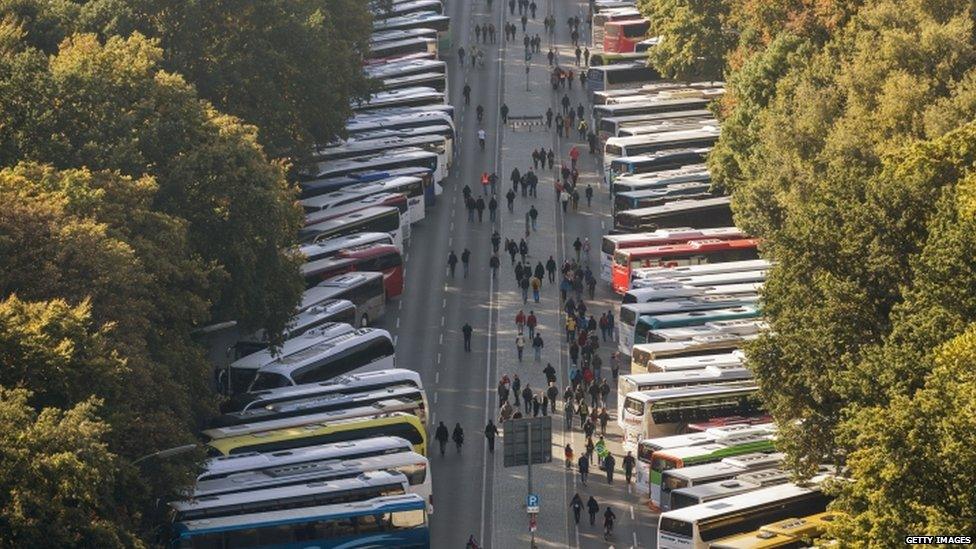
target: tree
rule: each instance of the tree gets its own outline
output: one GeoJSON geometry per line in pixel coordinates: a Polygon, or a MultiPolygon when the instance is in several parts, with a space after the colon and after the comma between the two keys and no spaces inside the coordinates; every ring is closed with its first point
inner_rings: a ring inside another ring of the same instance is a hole
{"type": "Polygon", "coordinates": [[[301,213],[295,202],[295,190],[285,182],[283,166],[268,161],[257,142],[255,129],[217,111],[196,97],[193,88],[180,77],[159,69],[162,52],[153,42],[137,34],[127,39],[111,38],[102,46],[93,35],[80,35],[65,41],[59,53],[48,60],[32,49],[0,60],[0,112],[7,123],[0,128],[0,156],[9,162],[25,159],[51,163],[59,168],[87,167],[93,170],[116,170],[135,179],[150,174],[160,189],[153,196],[152,209],[186,221],[190,245],[196,254],[215,267],[213,315],[220,319],[237,318],[246,327],[266,327],[271,334],[280,334],[304,287],[297,272],[298,259],[288,252],[294,244],[301,213]]]}
{"type": "Polygon", "coordinates": [[[118,502],[114,491],[116,459],[107,448],[104,438],[109,429],[97,416],[98,399],[89,399],[65,410],[46,408],[37,413],[29,403],[30,392],[23,389],[12,390],[0,387],[0,421],[5,426],[0,432],[0,544],[10,547],[117,547],[141,545],[140,541],[117,522],[118,502]]]}
{"type": "Polygon", "coordinates": [[[735,34],[729,26],[730,5],[725,1],[703,0],[640,0],[639,6],[644,16],[650,20],[651,33],[661,36],[661,41],[651,49],[649,55],[650,62],[664,77],[688,80],[721,80],[724,72],[726,55],[735,44],[735,34]]]}

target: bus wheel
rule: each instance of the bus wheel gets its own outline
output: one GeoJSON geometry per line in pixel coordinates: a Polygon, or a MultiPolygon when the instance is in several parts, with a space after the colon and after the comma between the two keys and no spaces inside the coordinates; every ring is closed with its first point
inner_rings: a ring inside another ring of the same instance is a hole
{"type": "Polygon", "coordinates": [[[369,319],[368,314],[364,313],[361,318],[360,325],[360,327],[367,327],[369,323],[369,319]]]}

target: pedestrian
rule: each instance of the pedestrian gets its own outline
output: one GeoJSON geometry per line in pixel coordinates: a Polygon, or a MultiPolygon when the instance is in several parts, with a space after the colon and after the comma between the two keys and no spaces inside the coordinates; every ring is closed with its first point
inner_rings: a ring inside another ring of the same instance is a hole
{"type": "Polygon", "coordinates": [[[589,47],[585,47],[583,52],[584,64],[587,67],[589,67],[590,56],[590,52],[588,48],[589,47]]]}
{"type": "Polygon", "coordinates": [[[612,454],[608,453],[604,459],[603,466],[606,473],[607,479],[607,484],[612,484],[616,461],[612,454]]]}
{"type": "Polygon", "coordinates": [[[466,278],[468,277],[469,269],[469,265],[471,253],[466,247],[461,254],[461,260],[463,267],[463,277],[466,278]]]}
{"type": "MultiPolygon", "coordinates": [[[[479,223],[483,221],[483,214],[486,207],[486,204],[483,198],[479,196],[475,202],[475,208],[477,212],[478,218],[479,223]]],[[[487,185],[483,188],[487,189],[487,185]]]]}
{"type": "Polygon", "coordinates": [[[498,430],[494,423],[489,419],[484,431],[490,453],[493,453],[494,449],[495,438],[498,434],[498,430]]]}
{"type": "Polygon", "coordinates": [[[548,62],[549,66],[553,66],[554,56],[555,56],[554,49],[550,48],[547,55],[548,62]]]}
{"type": "Polygon", "coordinates": [[[522,291],[523,304],[526,304],[528,299],[528,294],[530,286],[530,278],[527,274],[523,276],[519,282],[519,286],[522,291]]]}
{"type": "Polygon", "coordinates": [[[517,374],[513,375],[511,390],[515,402],[515,406],[520,407],[520,397],[521,381],[517,374]]]}
{"type": "Polygon", "coordinates": [[[517,254],[517,247],[512,240],[506,238],[506,250],[510,256],[512,265],[516,264],[515,263],[515,257],[517,254]]]}
{"type": "Polygon", "coordinates": [[[606,342],[607,340],[607,320],[606,313],[602,313],[600,318],[598,322],[599,327],[603,341],[606,342]]]}
{"type": "Polygon", "coordinates": [[[572,420],[575,415],[575,408],[572,399],[566,399],[564,406],[564,416],[565,430],[570,431],[572,427],[572,420]]]}
{"type": "Polygon", "coordinates": [[[515,8],[515,4],[516,4],[515,0],[509,0],[508,4],[510,11],[510,15],[514,15],[515,8]]]}
{"type": "Polygon", "coordinates": [[[591,438],[595,430],[595,426],[591,419],[587,417],[582,427],[584,435],[591,438]]]}
{"type": "MultiPolygon", "coordinates": [[[[575,333],[577,326],[574,316],[568,315],[565,323],[565,327],[566,331],[567,341],[571,346],[571,356],[572,354],[572,346],[576,346],[575,337],[575,333]]],[[[578,351],[578,345],[577,348],[578,351]]]]}
{"type": "MultiPolygon", "coordinates": [[[[586,259],[587,265],[589,262],[589,258],[591,247],[590,241],[588,237],[584,237],[582,244],[582,249],[583,255],[586,259]]],[[[593,297],[591,294],[591,300],[593,297]]]]}
{"type": "Polygon", "coordinates": [[[584,120],[580,119],[577,128],[579,139],[581,141],[585,140],[588,128],[588,123],[584,120]]]}
{"type": "MultiPolygon", "coordinates": [[[[610,385],[605,379],[600,381],[600,398],[603,402],[603,405],[606,406],[608,397],[610,399],[610,385]]],[[[597,358],[596,356],[592,358],[597,358]]]]}
{"type": "Polygon", "coordinates": [[[554,151],[553,149],[550,149],[547,154],[548,165],[548,169],[551,170],[553,169],[555,156],[554,151]]]}
{"type": "Polygon", "coordinates": [[[629,450],[627,454],[623,459],[623,464],[625,475],[626,483],[629,485],[631,482],[633,471],[636,465],[636,461],[634,457],[629,450]]]}
{"type": "Polygon", "coordinates": [[[496,219],[496,213],[498,205],[497,201],[494,195],[490,199],[488,203],[488,208],[490,217],[490,221],[494,222],[496,219]]]}
{"type": "Polygon", "coordinates": [[[460,67],[461,66],[462,68],[464,64],[465,50],[462,45],[457,51],[458,58],[460,67]]]}
{"type": "Polygon", "coordinates": [[[470,103],[470,98],[471,88],[470,86],[466,81],[462,90],[463,98],[464,96],[465,105],[469,105],[470,103]]]}
{"type": "Polygon", "coordinates": [[[540,279],[540,283],[545,277],[545,268],[540,260],[536,266],[534,272],[535,277],[540,279]]]}
{"type": "Polygon", "coordinates": [[[458,260],[457,256],[452,249],[449,254],[447,262],[449,270],[449,274],[452,279],[455,278],[455,270],[458,260]]]}
{"type": "Polygon", "coordinates": [[[537,230],[537,219],[539,214],[537,210],[533,204],[528,212],[530,219],[533,232],[537,230]]]}
{"type": "Polygon", "coordinates": [[[564,457],[565,465],[567,469],[571,469],[573,461],[573,450],[571,445],[568,442],[564,448],[564,457]]]}
{"type": "Polygon", "coordinates": [[[446,444],[449,438],[449,434],[447,429],[442,420],[438,426],[435,433],[435,440],[437,440],[439,444],[440,452],[441,456],[444,457],[446,448],[446,444]]]}
{"type": "Polygon", "coordinates": [[[469,197],[465,198],[465,206],[467,210],[468,216],[468,221],[470,222],[474,220],[475,204],[475,200],[469,196],[469,197]]]}
{"type": "Polygon", "coordinates": [[[491,255],[489,262],[489,266],[491,270],[492,278],[497,278],[498,270],[500,266],[500,261],[496,253],[491,255]]]}
{"type": "Polygon", "coordinates": [[[540,410],[545,418],[547,415],[548,417],[549,403],[548,397],[546,393],[541,393],[540,404],[540,410]]]}
{"type": "Polygon", "coordinates": [[[576,255],[576,261],[579,262],[581,258],[582,242],[578,236],[574,241],[572,245],[576,255]]]}
{"type": "Polygon", "coordinates": [[[571,103],[568,94],[564,94],[562,100],[561,98],[562,112],[564,114],[568,114],[569,108],[571,103]]]}
{"type": "Polygon", "coordinates": [[[590,459],[583,453],[576,462],[576,468],[579,469],[580,478],[580,482],[586,487],[586,479],[590,474],[590,459]]]}
{"type": "Polygon", "coordinates": [[[534,338],[536,328],[538,321],[534,311],[530,310],[529,315],[525,319],[525,325],[528,329],[528,333],[530,338],[534,338]]]}
{"type": "Polygon", "coordinates": [[[522,32],[525,33],[527,24],[528,18],[527,16],[523,14],[520,19],[521,24],[522,28],[522,32]]]}
{"type": "Polygon", "coordinates": [[[575,62],[576,66],[580,66],[582,54],[582,50],[578,45],[575,49],[575,62]]]}
{"type": "Polygon", "coordinates": [[[556,400],[558,396],[558,389],[553,381],[547,389],[547,397],[550,404],[552,414],[555,414],[556,410],[556,400]]]}
{"type": "Polygon", "coordinates": [[[541,334],[536,333],[532,343],[532,345],[534,352],[534,358],[536,362],[541,361],[541,354],[544,344],[541,334]]]}
{"type": "Polygon", "coordinates": [[[540,292],[542,283],[540,279],[536,276],[532,276],[529,282],[535,304],[540,302],[540,292]]]}
{"type": "Polygon", "coordinates": [[[517,351],[518,361],[522,362],[523,355],[523,351],[525,346],[525,341],[524,337],[520,331],[516,336],[515,343],[516,349],[517,351]]]}
{"type": "Polygon", "coordinates": [[[505,192],[505,198],[508,202],[508,213],[515,213],[515,192],[510,188],[506,194],[505,192]]]}
{"type": "Polygon", "coordinates": [[[587,437],[587,439],[585,447],[585,451],[588,457],[589,456],[592,460],[592,457],[595,446],[591,437],[587,437]]]}
{"type": "Polygon", "coordinates": [[[604,400],[604,406],[601,411],[598,417],[602,436],[606,436],[606,428],[610,418],[610,416],[605,406],[606,402],[604,400]]]}
{"type": "Polygon", "coordinates": [[[589,409],[585,402],[582,398],[578,398],[577,416],[579,416],[581,429],[583,428],[589,413],[589,409]]]}
{"type": "Polygon", "coordinates": [[[548,274],[548,279],[550,283],[555,283],[556,262],[551,254],[546,264],[546,270],[548,274]]]}
{"type": "Polygon", "coordinates": [[[481,36],[482,30],[480,25],[476,25],[475,27],[476,41],[480,42],[481,40],[481,36]]]}
{"type": "Polygon", "coordinates": [[[510,389],[504,378],[500,380],[496,390],[498,395],[499,403],[508,403],[509,393],[510,389]]]}
{"type": "MultiPolygon", "coordinates": [[[[526,321],[526,317],[523,310],[519,310],[515,317],[515,321],[517,328],[518,334],[522,334],[524,326],[526,321]]],[[[521,266],[521,264],[518,265],[521,266]]]]}
{"type": "Polygon", "coordinates": [[[587,502],[587,508],[589,515],[590,521],[590,525],[593,526],[595,525],[595,521],[596,515],[599,510],[599,505],[596,499],[591,495],[587,502]]]}
{"type": "Polygon", "coordinates": [[[564,125],[563,122],[563,118],[562,114],[557,114],[555,119],[557,135],[562,138],[564,125]]]}
{"type": "Polygon", "coordinates": [[[576,113],[578,118],[583,121],[585,110],[585,109],[582,103],[579,103],[577,107],[576,113]]]}
{"type": "Polygon", "coordinates": [[[476,539],[475,539],[473,534],[470,534],[466,545],[466,549],[480,549],[480,546],[478,544],[476,539]]]}
{"type": "Polygon", "coordinates": [[[527,256],[529,252],[527,242],[523,239],[521,239],[519,245],[519,253],[523,262],[525,262],[527,256]]]}
{"type": "Polygon", "coordinates": [[[587,134],[587,141],[589,148],[589,154],[597,154],[597,143],[598,145],[596,134],[590,129],[587,134]]]}
{"type": "Polygon", "coordinates": [[[456,445],[457,453],[460,454],[464,440],[464,434],[462,429],[459,423],[456,423],[455,427],[452,434],[452,439],[456,445]]]}
{"type": "MultiPolygon", "coordinates": [[[[601,382],[601,383],[605,381],[602,377],[602,359],[600,359],[599,355],[594,353],[590,363],[592,369],[594,374],[595,378],[601,382]]],[[[601,387],[601,393],[604,402],[608,401],[607,400],[606,396],[602,395],[603,391],[602,384],[601,387]]]]}
{"type": "Polygon", "coordinates": [[[501,239],[500,235],[497,230],[494,230],[490,239],[493,251],[493,253],[497,254],[499,250],[499,247],[501,239]]]}
{"type": "MultiPolygon", "coordinates": [[[[611,341],[616,340],[614,331],[615,325],[613,313],[612,311],[608,311],[607,315],[608,325],[608,331],[611,341]]],[[[616,374],[614,374],[614,378],[616,379],[616,374]]]]}
{"type": "Polygon", "coordinates": [[[473,332],[473,328],[466,322],[462,328],[463,339],[464,341],[464,350],[470,353],[471,349],[471,337],[473,332]]]}
{"type": "Polygon", "coordinates": [[[536,1],[532,0],[529,5],[529,7],[532,19],[535,19],[536,15],[537,7],[536,1]]]}
{"type": "MultiPolygon", "coordinates": [[[[496,41],[496,28],[493,24],[489,24],[489,33],[490,41],[493,45],[496,41]]],[[[488,0],[489,8],[491,7],[491,1],[493,0],[488,0]]]]}
{"type": "Polygon", "coordinates": [[[573,512],[575,523],[578,526],[583,506],[582,498],[577,492],[572,499],[570,506],[573,512]]]}
{"type": "Polygon", "coordinates": [[[503,123],[507,123],[507,119],[509,112],[509,108],[506,103],[503,103],[500,108],[500,112],[502,120],[503,123]]]}
{"type": "Polygon", "coordinates": [[[528,382],[522,390],[521,394],[523,402],[523,407],[527,414],[532,402],[533,392],[528,382]]]}

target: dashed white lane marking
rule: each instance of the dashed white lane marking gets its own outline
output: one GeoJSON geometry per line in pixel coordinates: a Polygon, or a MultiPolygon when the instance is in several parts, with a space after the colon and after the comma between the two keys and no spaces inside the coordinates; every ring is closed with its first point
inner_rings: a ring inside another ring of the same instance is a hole
{"type": "Polygon", "coordinates": [[[606,229],[605,220],[601,220],[601,229],[604,230],[606,229]]]}
{"type": "Polygon", "coordinates": [[[631,504],[630,509],[631,520],[635,520],[635,513],[634,508],[631,504]]]}
{"type": "Polygon", "coordinates": [[[439,337],[439,344],[443,345],[443,334],[440,334],[439,337]]]}
{"type": "Polygon", "coordinates": [[[398,329],[400,326],[400,319],[398,316],[396,319],[396,328],[398,329]]]}
{"type": "Polygon", "coordinates": [[[441,353],[438,353],[437,356],[437,364],[440,364],[441,362],[441,353]]]}
{"type": "Polygon", "coordinates": [[[632,531],[633,543],[633,547],[638,547],[637,534],[635,530],[633,533],[632,531]]]}
{"type": "Polygon", "coordinates": [[[439,383],[439,372],[435,372],[435,384],[439,383]]]}
{"type": "Polygon", "coordinates": [[[440,320],[440,324],[442,328],[443,327],[445,323],[445,317],[442,316],[440,320]]]}
{"type": "Polygon", "coordinates": [[[446,306],[446,298],[443,298],[442,301],[442,308],[445,308],[446,306]]]}
{"type": "Polygon", "coordinates": [[[436,391],[434,394],[434,403],[436,404],[438,401],[438,394],[436,391]]]}

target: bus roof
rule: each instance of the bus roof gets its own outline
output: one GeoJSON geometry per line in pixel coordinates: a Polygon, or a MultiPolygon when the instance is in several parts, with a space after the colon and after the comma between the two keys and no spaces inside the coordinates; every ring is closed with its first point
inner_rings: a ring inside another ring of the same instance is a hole
{"type": "Polygon", "coordinates": [[[652,218],[657,216],[670,214],[681,211],[687,211],[710,208],[720,206],[729,206],[731,203],[731,197],[727,196],[719,196],[719,197],[689,200],[677,200],[661,205],[618,212],[616,215],[622,215],[636,217],[647,217],[652,218]]]}
{"type": "Polygon", "coordinates": [[[350,324],[330,322],[306,332],[296,337],[285,340],[281,347],[275,350],[267,349],[250,354],[235,361],[229,366],[233,369],[239,369],[258,370],[263,366],[283,358],[300,352],[322,342],[328,341],[335,337],[350,333],[355,330],[350,324]]]}
{"type": "Polygon", "coordinates": [[[652,360],[651,363],[663,372],[674,371],[688,369],[695,369],[711,367],[720,368],[731,367],[729,368],[742,367],[745,363],[745,356],[743,352],[739,351],[735,351],[730,353],[719,353],[699,356],[657,359],[652,360]]]}
{"type": "Polygon", "coordinates": [[[710,455],[732,447],[753,445],[757,443],[774,441],[774,434],[766,434],[746,433],[748,434],[732,435],[712,443],[693,445],[684,447],[664,449],[658,451],[653,454],[656,456],[684,459],[710,455]]]}
{"type": "Polygon", "coordinates": [[[713,502],[701,504],[663,513],[661,518],[691,522],[709,518],[713,516],[743,511],[772,502],[821,491],[818,484],[824,480],[826,476],[818,476],[811,480],[811,486],[801,486],[791,483],[765,488],[746,494],[734,496],[713,502]]]}
{"type": "Polygon", "coordinates": [[[655,372],[636,374],[632,374],[621,376],[624,380],[628,380],[638,386],[674,383],[701,380],[714,380],[718,382],[731,378],[736,379],[747,379],[753,377],[747,368],[738,368],[730,370],[724,370],[713,367],[708,367],[703,369],[674,372],[655,372]]]}
{"type": "Polygon", "coordinates": [[[392,342],[392,338],[386,330],[376,328],[364,327],[327,339],[323,339],[297,352],[277,358],[276,360],[261,367],[261,372],[268,372],[289,375],[294,371],[314,363],[326,356],[335,352],[336,348],[357,342],[379,338],[386,338],[392,342]]]}
{"type": "Polygon", "coordinates": [[[649,133],[628,137],[611,137],[607,139],[606,146],[622,146],[637,145],[657,143],[663,143],[685,139],[692,139],[708,137],[717,137],[720,132],[719,127],[714,125],[703,125],[693,129],[687,129],[667,130],[655,133],[649,133]]]}
{"type": "Polygon", "coordinates": [[[405,494],[403,495],[382,497],[364,501],[274,511],[270,511],[240,515],[192,520],[180,523],[180,529],[185,534],[201,535],[213,531],[227,531],[249,529],[260,523],[269,523],[279,525],[301,523],[317,517],[328,516],[341,517],[380,514],[395,511],[425,509],[426,505],[422,497],[416,494],[405,494]]]}
{"type": "MultiPolygon", "coordinates": [[[[691,253],[697,251],[708,251],[729,250],[745,248],[756,248],[760,244],[760,239],[744,238],[724,240],[716,238],[708,238],[700,240],[690,240],[685,242],[642,247],[620,249],[615,253],[625,255],[629,261],[633,258],[665,256],[683,253],[691,253]]],[[[643,210],[628,210],[627,213],[635,213],[643,210]]],[[[695,202],[704,202],[712,199],[707,199],[695,202]]]]}
{"type": "Polygon", "coordinates": [[[345,374],[334,377],[329,380],[317,383],[263,390],[248,393],[248,396],[257,401],[268,403],[302,399],[333,392],[356,392],[359,387],[373,387],[391,384],[407,383],[423,389],[423,385],[418,372],[401,368],[345,374]]]}
{"type": "Polygon", "coordinates": [[[626,394],[627,398],[646,403],[701,396],[743,393],[751,393],[758,390],[758,385],[752,381],[742,381],[717,384],[703,385],[696,385],[646,391],[637,391],[626,394]]]}
{"type": "Polygon", "coordinates": [[[773,265],[770,261],[763,259],[710,263],[694,265],[688,265],[665,268],[641,268],[634,271],[639,278],[652,279],[676,279],[682,277],[760,270],[767,270],[773,265]]]}

